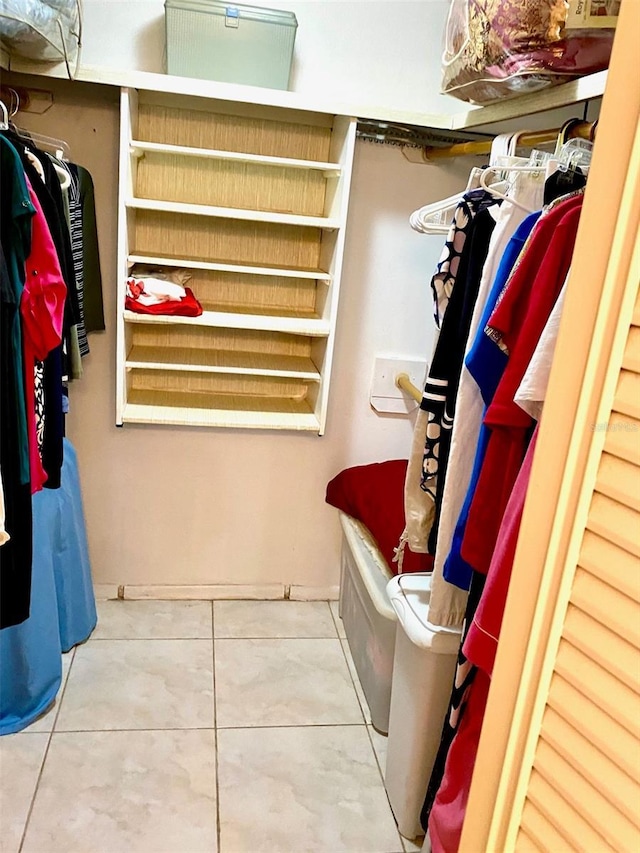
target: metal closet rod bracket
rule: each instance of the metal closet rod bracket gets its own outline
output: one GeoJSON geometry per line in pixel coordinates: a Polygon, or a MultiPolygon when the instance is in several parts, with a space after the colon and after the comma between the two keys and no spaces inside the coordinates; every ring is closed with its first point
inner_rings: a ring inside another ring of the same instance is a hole
{"type": "Polygon", "coordinates": [[[449,146],[456,144],[476,141],[493,140],[491,134],[468,131],[448,131],[372,120],[358,119],[357,130],[357,137],[365,141],[380,144],[400,146],[404,149],[414,149],[419,156],[423,149],[435,146],[449,146]]]}

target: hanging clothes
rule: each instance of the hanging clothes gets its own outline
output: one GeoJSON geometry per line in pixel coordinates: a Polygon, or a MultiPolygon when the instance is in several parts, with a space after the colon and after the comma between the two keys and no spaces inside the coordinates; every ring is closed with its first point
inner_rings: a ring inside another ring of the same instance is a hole
{"type": "MultiPolygon", "coordinates": [[[[532,402],[534,414],[539,413],[546,386],[562,307],[562,294],[573,250],[582,204],[582,192],[554,202],[537,223],[485,327],[484,350],[495,357],[497,346],[502,354],[504,367],[496,385],[499,369],[490,374],[482,392],[489,397],[484,426],[489,427],[486,451],[471,508],[475,507],[482,478],[486,476],[489,451],[497,446],[501,456],[501,466],[493,465],[495,489],[491,510],[497,520],[495,536],[486,516],[482,548],[491,548],[488,567],[473,565],[464,630],[452,700],[456,700],[456,689],[463,678],[467,688],[455,720],[457,727],[453,732],[450,718],[445,723],[439,760],[431,778],[422,818],[426,819],[434,853],[454,853],[458,847],[483,718],[489,680],[492,672],[533,458],[538,426],[529,413],[532,402]],[[514,399],[524,397],[525,412],[514,399]],[[502,508],[501,497],[506,489],[510,490],[502,508]],[[443,774],[434,796],[438,773],[443,774]]],[[[476,533],[476,542],[481,540],[479,528],[466,528],[476,533]]]]}
{"type": "Polygon", "coordinates": [[[426,831],[429,825],[430,814],[436,797],[443,781],[449,752],[465,712],[466,705],[471,687],[476,676],[476,668],[472,666],[463,653],[462,646],[468,632],[485,584],[485,577],[479,573],[474,573],[468,594],[461,638],[461,643],[448,707],[443,724],[440,741],[428,784],[420,819],[422,827],[426,831]]]}
{"type": "MultiPolygon", "coordinates": [[[[398,550],[398,559],[401,567],[404,549],[407,545],[414,553],[427,553],[429,549],[429,536],[434,521],[437,468],[437,451],[434,447],[430,460],[425,464],[425,448],[431,419],[436,418],[432,427],[434,440],[439,439],[440,420],[428,410],[430,404],[443,411],[444,399],[437,376],[427,377],[425,388],[425,398],[431,401],[420,408],[414,429],[414,434],[405,483],[405,529],[401,537],[398,550]]],[[[468,240],[473,233],[476,214],[482,209],[490,206],[488,194],[483,190],[474,190],[463,195],[454,214],[441,256],[431,282],[437,336],[434,351],[438,348],[440,331],[458,278],[464,253],[469,251],[468,240]]]]}
{"type": "Polygon", "coordinates": [[[43,466],[40,447],[44,447],[44,429],[42,446],[38,443],[36,428],[35,383],[34,371],[37,361],[44,361],[52,350],[60,346],[62,339],[62,330],[67,288],[63,280],[56,252],[41,206],[33,189],[27,179],[30,198],[36,212],[32,222],[32,248],[26,262],[26,273],[20,306],[22,318],[25,371],[25,385],[30,454],[30,476],[32,493],[39,491],[47,480],[47,474],[43,466]]]}
{"type": "Polygon", "coordinates": [[[5,531],[10,537],[0,549],[0,628],[18,624],[28,617],[31,585],[32,528],[29,450],[25,397],[22,331],[19,307],[24,285],[26,260],[31,250],[31,219],[35,214],[18,154],[11,144],[0,135],[0,240],[2,251],[0,262],[0,415],[2,422],[0,433],[0,464],[5,502],[5,531]]]}
{"type": "Polygon", "coordinates": [[[476,213],[465,243],[465,249],[460,259],[456,285],[453,290],[443,319],[440,333],[430,366],[421,408],[429,413],[423,460],[423,474],[422,489],[431,490],[435,503],[435,516],[429,537],[429,553],[434,554],[436,549],[438,523],[448,463],[451,434],[455,412],[458,386],[465,348],[482,274],[495,224],[489,208],[496,205],[496,200],[486,192],[480,191],[476,205],[476,213]]]}
{"type": "MultiPolygon", "coordinates": [[[[484,590],[464,644],[464,652],[467,658],[491,676],[495,658],[511,574],[519,530],[538,431],[537,425],[504,515],[484,590]]],[[[551,313],[514,399],[518,406],[539,422],[541,416],[557,340],[566,290],[565,283],[551,313]]]]}
{"type": "MultiPolygon", "coordinates": [[[[68,369],[68,354],[70,350],[71,328],[77,323],[78,309],[70,239],[64,211],[64,206],[58,177],[52,164],[44,154],[31,145],[28,150],[39,159],[47,182],[43,182],[23,146],[19,152],[23,170],[41,206],[57,257],[63,280],[67,289],[63,325],[63,342],[52,350],[44,360],[42,386],[44,392],[41,406],[38,410],[38,415],[43,417],[40,423],[42,434],[42,462],[47,475],[45,488],[59,488],[63,454],[64,421],[62,408],[63,378],[68,369]]],[[[12,138],[19,144],[23,141],[14,134],[12,138]]]]}
{"type": "Polygon", "coordinates": [[[29,478],[29,464],[26,422],[26,408],[24,400],[24,373],[22,351],[22,334],[19,307],[25,275],[25,263],[31,248],[31,218],[35,214],[18,154],[11,144],[0,135],[0,174],[2,189],[0,196],[0,238],[3,250],[3,268],[6,272],[6,289],[3,303],[11,317],[8,329],[13,355],[9,363],[13,365],[15,388],[12,406],[16,408],[18,423],[17,451],[19,459],[19,482],[25,484],[29,478]]]}
{"type": "Polygon", "coordinates": [[[69,179],[69,186],[66,191],[67,195],[69,219],[69,230],[71,241],[72,255],[78,302],[78,322],[77,326],[78,348],[81,357],[85,357],[90,352],[84,315],[84,272],[83,255],[84,233],[82,218],[82,208],[79,181],[76,170],[72,169],[72,165],[62,160],[55,159],[56,164],[67,172],[69,179]]]}
{"type": "MultiPolygon", "coordinates": [[[[64,453],[63,377],[77,341],[79,306],[71,239],[69,206],[51,159],[28,140],[11,129],[0,132],[0,247],[0,490],[0,629],[17,627],[29,618],[32,592],[33,535],[32,494],[44,488],[55,491],[60,487],[64,453]]],[[[58,539],[64,533],[52,531],[58,539]]]]}
{"type": "MultiPolygon", "coordinates": [[[[448,577],[444,578],[444,563],[451,550],[457,521],[465,499],[465,492],[473,471],[474,452],[479,436],[484,410],[484,404],[479,389],[464,363],[460,375],[456,406],[457,415],[453,423],[447,472],[440,507],[436,548],[429,606],[429,621],[433,624],[449,627],[459,626],[463,620],[470,575],[458,586],[448,577]]],[[[479,329],[483,330],[491,312],[487,314],[486,307],[493,297],[492,286],[496,277],[500,278],[499,293],[507,279],[539,214],[534,214],[529,226],[520,231],[521,222],[528,218],[525,210],[505,200],[502,205],[491,208],[491,214],[496,218],[496,226],[492,235],[465,348],[466,358],[479,329]]],[[[536,209],[541,207],[544,183],[540,175],[517,172],[507,195],[527,208],[536,209]]],[[[509,165],[520,165],[522,158],[513,158],[509,165]]]]}
{"type": "Polygon", "coordinates": [[[559,201],[537,225],[528,250],[524,253],[489,322],[487,333],[509,356],[504,373],[483,421],[491,430],[484,461],[470,510],[461,550],[462,557],[476,570],[487,574],[504,510],[526,451],[534,422],[514,401],[515,395],[567,276],[582,208],[583,194],[579,193],[567,199],[559,201]]]}
{"type": "MultiPolygon", "coordinates": [[[[498,493],[491,496],[494,528],[476,529],[478,539],[489,552],[490,563],[509,499],[526,453],[534,421],[512,401],[531,361],[568,272],[581,209],[582,193],[554,202],[537,221],[506,283],[498,276],[484,312],[491,312],[487,325],[482,322],[466,362],[471,373],[476,379],[487,408],[478,446],[476,465],[480,482],[493,436],[493,425],[504,411],[509,417],[504,430],[513,422],[521,429],[512,437],[512,456],[508,456],[505,441],[496,460],[498,493]],[[497,413],[490,419],[491,407],[497,403],[497,413]],[[508,493],[501,504],[503,492],[508,489],[508,493]]],[[[423,826],[430,825],[430,814],[445,775],[450,750],[456,738],[456,726],[464,716],[464,697],[460,697],[460,684],[470,689],[476,672],[464,652],[464,642],[473,622],[477,605],[484,586],[486,571],[472,565],[462,644],[453,688],[449,715],[444,725],[439,753],[433,769],[422,814],[423,826]]],[[[519,226],[524,230],[531,225],[532,215],[519,226]]],[[[470,503],[472,508],[478,496],[477,488],[470,503]]]]}
{"type": "Polygon", "coordinates": [[[527,245],[527,241],[542,212],[530,214],[520,225],[505,250],[479,322],[476,334],[470,346],[465,361],[465,376],[469,377],[468,386],[474,388],[473,398],[479,413],[479,421],[472,422],[470,413],[466,411],[467,418],[458,420],[464,432],[465,425],[470,432],[476,426],[475,442],[466,446],[470,454],[475,449],[466,495],[459,513],[451,543],[443,567],[443,577],[449,583],[465,591],[469,587],[472,569],[459,555],[468,513],[483,460],[489,435],[488,429],[482,422],[507,362],[507,355],[486,335],[485,330],[490,318],[519,258],[527,245]]]}
{"type": "Polygon", "coordinates": [[[484,590],[468,628],[461,655],[465,663],[468,686],[465,697],[465,703],[458,718],[458,728],[452,734],[441,783],[434,798],[428,821],[428,829],[433,853],[455,853],[459,845],[484,716],[502,616],[531,470],[537,434],[536,429],[515,484],[502,522],[487,582],[480,573],[474,572],[474,580],[481,579],[484,590]],[[492,632],[492,637],[485,637],[488,631],[492,632]]]}
{"type": "Polygon", "coordinates": [[[69,167],[78,180],[79,196],[81,208],[82,230],[83,307],[85,328],[88,333],[105,330],[105,326],[100,259],[96,216],[94,187],[91,175],[85,168],[70,162],[69,167]]]}
{"type": "Polygon", "coordinates": [[[552,365],[560,324],[566,291],[566,281],[548,320],[532,359],[514,396],[514,400],[518,406],[530,415],[534,420],[539,421],[541,416],[552,365]]]}
{"type": "MultiPolygon", "coordinates": [[[[16,371],[16,360],[22,368],[22,344],[16,349],[12,335],[15,318],[19,316],[18,301],[11,283],[5,258],[3,243],[0,262],[0,415],[2,420],[0,432],[0,465],[4,503],[4,543],[0,549],[0,628],[16,625],[28,618],[31,586],[32,550],[32,513],[28,461],[28,437],[26,419],[22,422],[16,400],[20,398],[24,401],[24,386],[22,381],[18,382],[16,371]],[[21,453],[24,446],[26,452],[27,466],[24,482],[22,476],[21,453]]],[[[2,177],[3,190],[7,186],[2,177]]]]}

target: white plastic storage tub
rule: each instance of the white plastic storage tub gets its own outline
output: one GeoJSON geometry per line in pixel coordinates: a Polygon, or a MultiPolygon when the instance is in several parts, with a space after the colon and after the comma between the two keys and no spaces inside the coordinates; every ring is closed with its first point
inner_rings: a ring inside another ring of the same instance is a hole
{"type": "Polygon", "coordinates": [[[363,524],[342,512],[339,513],[343,534],[339,611],[344,623],[345,631],[356,668],[371,714],[372,725],[380,732],[386,734],[388,730],[392,675],[396,632],[396,616],[387,596],[386,588],[392,575],[372,536],[363,524]]]}
{"type": "Polygon", "coordinates": [[[415,573],[392,578],[387,588],[388,596],[398,618],[395,648],[385,776],[385,786],[401,835],[411,839],[423,834],[420,819],[425,793],[439,746],[443,724],[449,701],[461,635],[460,629],[444,628],[426,622],[430,595],[431,575],[415,573]]]}

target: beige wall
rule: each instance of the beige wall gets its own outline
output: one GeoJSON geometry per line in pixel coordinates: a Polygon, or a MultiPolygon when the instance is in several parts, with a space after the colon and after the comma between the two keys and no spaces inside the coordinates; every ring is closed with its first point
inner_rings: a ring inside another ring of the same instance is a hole
{"type": "Polygon", "coordinates": [[[418,205],[446,196],[465,184],[469,166],[462,161],[436,167],[408,164],[397,147],[357,144],[327,435],[144,426],[115,427],[115,265],[117,173],[117,92],[104,87],[37,80],[31,84],[54,89],[55,105],[46,115],[21,117],[22,125],[68,140],[75,160],[90,169],[95,180],[108,331],[90,336],[91,354],[85,361],[85,378],[72,386],[68,432],[79,454],[92,563],[96,582],[123,584],[247,584],[280,583],[319,587],[336,585],[339,577],[339,529],[335,511],[324,504],[326,482],[344,466],[407,456],[411,435],[409,418],[376,415],[369,405],[369,389],[375,355],[387,354],[423,358],[431,351],[432,329],[429,280],[443,240],[412,233],[406,217],[418,205]]]}

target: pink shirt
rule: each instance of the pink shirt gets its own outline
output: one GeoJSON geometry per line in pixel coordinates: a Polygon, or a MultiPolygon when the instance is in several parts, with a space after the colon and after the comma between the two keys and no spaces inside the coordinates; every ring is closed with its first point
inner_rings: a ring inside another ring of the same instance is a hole
{"type": "Polygon", "coordinates": [[[26,178],[31,201],[36,211],[32,221],[31,253],[25,264],[25,282],[21,298],[20,309],[22,320],[25,375],[25,390],[27,413],[31,482],[31,493],[40,491],[47,478],[38,449],[36,426],[34,368],[36,360],[43,361],[51,351],[61,344],[62,330],[67,289],[61,273],[59,261],[43,211],[31,184],[26,178]]]}

